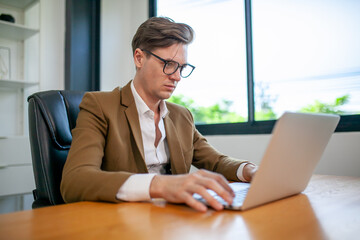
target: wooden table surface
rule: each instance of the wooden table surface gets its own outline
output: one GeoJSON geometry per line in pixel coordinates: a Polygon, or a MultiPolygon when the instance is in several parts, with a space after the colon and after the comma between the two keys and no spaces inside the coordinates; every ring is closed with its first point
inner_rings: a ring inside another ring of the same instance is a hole
{"type": "Polygon", "coordinates": [[[0,239],[120,239],[214,239],[218,240],[227,239],[360,239],[360,178],[314,175],[312,179],[304,193],[242,212],[226,210],[220,211],[209,210],[205,213],[199,213],[184,205],[170,204],[160,200],[149,203],[123,203],[117,204],[93,202],[84,202],[62,205],[0,215],[0,239]]]}

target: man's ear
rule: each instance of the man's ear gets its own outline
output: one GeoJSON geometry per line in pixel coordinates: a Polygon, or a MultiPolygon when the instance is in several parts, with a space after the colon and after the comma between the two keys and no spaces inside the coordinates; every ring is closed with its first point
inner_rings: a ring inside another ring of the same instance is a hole
{"type": "Polygon", "coordinates": [[[143,52],[140,48],[137,48],[134,53],[134,61],[136,68],[141,68],[143,64],[143,59],[144,61],[145,56],[143,52]]]}

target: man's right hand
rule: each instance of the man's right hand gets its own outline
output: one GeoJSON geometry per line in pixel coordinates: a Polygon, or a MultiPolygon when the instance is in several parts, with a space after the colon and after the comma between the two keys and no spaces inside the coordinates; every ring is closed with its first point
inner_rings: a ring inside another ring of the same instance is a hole
{"type": "Polygon", "coordinates": [[[191,174],[177,175],[156,175],[153,179],[150,186],[150,198],[162,198],[170,202],[177,203],[184,203],[196,210],[204,212],[208,209],[204,204],[192,197],[195,192],[196,193],[202,196],[213,209],[218,210],[223,210],[223,205],[221,204],[208,193],[208,189],[212,190],[230,204],[232,203],[234,194],[227,181],[221,174],[216,173],[205,170],[200,170],[191,174]]]}

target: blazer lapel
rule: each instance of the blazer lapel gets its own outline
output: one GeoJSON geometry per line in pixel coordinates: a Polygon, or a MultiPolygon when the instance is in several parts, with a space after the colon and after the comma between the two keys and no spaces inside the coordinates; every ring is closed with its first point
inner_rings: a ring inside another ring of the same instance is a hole
{"type": "Polygon", "coordinates": [[[130,128],[131,133],[132,132],[133,136],[140,153],[141,157],[141,159],[135,159],[135,160],[140,168],[139,170],[143,171],[144,172],[148,172],[145,161],[144,150],[139,120],[138,114],[135,102],[134,103],[134,98],[132,94],[130,85],[130,81],[126,86],[121,89],[121,104],[127,107],[126,111],[125,109],[125,114],[127,118],[130,128]]]}
{"type": "Polygon", "coordinates": [[[166,136],[168,144],[170,155],[171,169],[173,174],[183,174],[187,173],[185,162],[185,160],[179,140],[178,136],[177,131],[171,119],[168,114],[164,119],[164,123],[166,132],[166,136]]]}

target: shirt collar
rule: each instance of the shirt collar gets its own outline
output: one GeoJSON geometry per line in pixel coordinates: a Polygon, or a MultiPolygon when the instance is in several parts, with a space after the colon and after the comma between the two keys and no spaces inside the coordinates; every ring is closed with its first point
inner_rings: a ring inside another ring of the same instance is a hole
{"type": "MultiPolygon", "coordinates": [[[[143,115],[150,111],[151,113],[152,111],[146,104],[141,97],[137,92],[134,86],[133,81],[131,81],[131,90],[134,97],[135,102],[137,109],[139,115],[143,115]]],[[[159,106],[160,110],[160,114],[161,118],[166,118],[164,117],[168,114],[168,110],[164,100],[161,100],[159,106]]]]}

